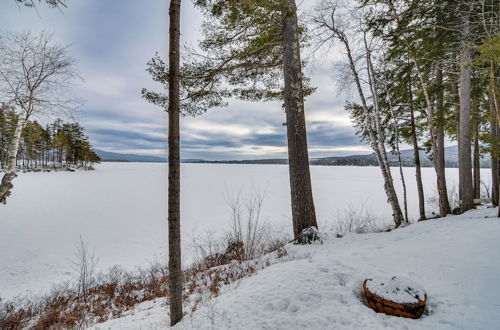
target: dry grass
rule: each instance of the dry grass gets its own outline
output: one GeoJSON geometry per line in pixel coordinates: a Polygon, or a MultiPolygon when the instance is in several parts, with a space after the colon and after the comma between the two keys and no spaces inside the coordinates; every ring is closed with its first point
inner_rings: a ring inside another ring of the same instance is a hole
{"type": "Polygon", "coordinates": [[[343,233],[354,233],[358,234],[371,233],[386,231],[388,227],[381,224],[379,219],[368,209],[363,205],[356,207],[352,204],[350,204],[344,209],[339,211],[336,218],[337,228],[336,227],[337,236],[343,236],[343,233]]]}
{"type": "MultiPolygon", "coordinates": [[[[91,324],[103,322],[109,319],[119,317],[139,304],[148,301],[168,297],[169,277],[167,267],[158,263],[152,264],[149,268],[130,273],[116,266],[104,274],[94,275],[97,259],[82,237],[77,247],[77,252],[71,264],[75,272],[75,283],[54,289],[52,293],[42,297],[31,297],[0,303],[0,329],[40,329],[83,328],[91,324]]],[[[184,292],[183,297],[189,311],[194,312],[205,298],[219,295],[223,287],[273,264],[292,258],[284,247],[289,240],[286,235],[274,235],[265,222],[261,220],[261,211],[265,195],[255,192],[252,198],[242,199],[239,194],[234,198],[227,197],[226,201],[231,210],[231,223],[230,230],[217,239],[213,232],[192,240],[193,251],[196,257],[195,263],[183,272],[184,292]]]]}
{"type": "MultiPolygon", "coordinates": [[[[92,324],[119,317],[142,302],[168,297],[168,286],[169,280],[167,268],[159,264],[153,264],[148,268],[133,272],[126,271],[117,266],[111,269],[106,273],[87,279],[86,291],[81,291],[81,282],[77,282],[73,286],[67,285],[54,289],[52,293],[41,297],[29,297],[8,302],[0,303],[0,330],[15,329],[54,329],[83,328],[92,324]]],[[[223,287],[245,277],[252,275],[258,270],[287,259],[288,254],[282,243],[275,251],[261,255],[254,259],[247,259],[244,247],[241,242],[229,242],[223,252],[210,255],[200,262],[196,263],[184,272],[184,299],[189,311],[194,312],[205,297],[211,297],[219,295],[223,287]]]]}

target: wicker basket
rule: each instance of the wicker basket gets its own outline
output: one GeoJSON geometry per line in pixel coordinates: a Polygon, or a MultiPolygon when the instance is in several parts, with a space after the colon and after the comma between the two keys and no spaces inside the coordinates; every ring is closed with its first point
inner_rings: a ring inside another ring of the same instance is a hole
{"type": "Polygon", "coordinates": [[[398,316],[408,318],[418,319],[424,312],[427,299],[427,295],[425,293],[424,299],[420,300],[416,303],[400,303],[385,299],[380,297],[373,293],[368,289],[367,284],[368,279],[366,279],[363,284],[364,291],[368,304],[371,308],[377,312],[395,316],[398,316]]]}

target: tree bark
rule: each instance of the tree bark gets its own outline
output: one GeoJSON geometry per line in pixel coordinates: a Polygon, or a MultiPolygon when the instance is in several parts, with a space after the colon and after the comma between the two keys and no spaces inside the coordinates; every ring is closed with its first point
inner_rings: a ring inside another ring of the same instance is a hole
{"type": "Polygon", "coordinates": [[[479,145],[478,140],[476,135],[474,142],[473,163],[473,177],[474,187],[473,185],[474,191],[474,198],[480,198],[481,193],[481,189],[480,168],[480,158],[479,145]]]}
{"type": "Polygon", "coordinates": [[[393,125],[395,133],[396,140],[395,141],[395,149],[398,159],[399,171],[403,189],[403,195],[404,215],[404,219],[407,224],[409,222],[408,213],[407,192],[406,183],[404,175],[401,154],[399,144],[399,122],[396,117],[395,113],[393,109],[391,100],[388,97],[388,102],[390,110],[394,125],[393,125]]]}
{"type": "Polygon", "coordinates": [[[469,18],[469,13],[464,13],[461,31],[463,40],[461,44],[460,53],[460,112],[459,157],[459,181],[460,189],[461,211],[464,212],[473,208],[473,198],[471,152],[471,132],[470,128],[471,110],[471,55],[471,48],[467,39],[470,33],[469,18]]]}
{"type": "Polygon", "coordinates": [[[492,137],[493,142],[491,146],[491,150],[490,155],[491,163],[492,189],[491,193],[493,206],[499,206],[499,191],[499,160],[497,155],[499,148],[498,144],[496,140],[500,134],[498,124],[496,118],[496,113],[494,100],[492,95],[490,92],[489,96],[490,114],[490,133],[492,137]]]}
{"type": "Polygon", "coordinates": [[[409,86],[410,106],[410,123],[411,127],[412,141],[414,153],[414,161],[416,169],[416,176],[417,188],[419,200],[419,214],[420,216],[419,220],[426,220],[425,205],[425,200],[423,188],[421,169],[421,164],[420,159],[415,120],[413,104],[413,96],[410,82],[409,86]]]}
{"type": "MultiPolygon", "coordinates": [[[[391,206],[396,227],[399,227],[404,220],[397,194],[395,188],[387,156],[385,145],[385,136],[380,124],[380,113],[376,77],[375,71],[373,67],[370,47],[369,47],[365,32],[363,32],[363,39],[366,53],[365,56],[370,90],[372,94],[373,104],[373,111],[369,111],[363,96],[365,112],[369,120],[367,127],[369,127],[370,136],[372,140],[372,147],[375,146],[376,150],[375,152],[384,177],[385,184],[384,185],[385,190],[388,197],[388,201],[391,206]]],[[[350,57],[351,67],[355,67],[353,63],[352,57],[350,57]]],[[[363,93],[358,80],[358,90],[363,93]]],[[[359,80],[359,76],[355,78],[359,80]]]]}
{"type": "Polygon", "coordinates": [[[284,98],[288,144],[289,169],[293,228],[295,239],[305,229],[312,226],[317,227],[316,217],[310,175],[305,118],[304,111],[303,80],[300,55],[300,48],[298,36],[298,29],[297,12],[295,0],[283,0],[282,14],[283,40],[283,59],[284,81],[285,85],[284,98]]]}
{"type": "Polygon", "coordinates": [[[370,144],[375,154],[381,170],[384,181],[384,189],[389,203],[393,212],[393,218],[396,228],[400,226],[403,220],[403,215],[399,203],[388,164],[384,160],[382,153],[385,152],[385,147],[383,144],[379,143],[379,138],[375,128],[373,114],[368,106],[362,87],[361,82],[355,63],[348,40],[345,34],[337,30],[338,31],[333,30],[344,45],[345,47],[349,62],[349,66],[353,75],[362,106],[364,115],[364,127],[370,138],[370,144]],[[382,146],[382,150],[380,150],[381,144],[382,146]]]}
{"type": "MultiPolygon", "coordinates": [[[[480,186],[481,182],[480,175],[480,161],[479,138],[479,121],[477,117],[474,121],[474,139],[473,162],[473,179],[474,187],[473,185],[474,191],[473,189],[474,198],[480,198],[481,187],[480,186]]],[[[480,109],[475,109],[478,111],[480,109]]]]}
{"type": "Polygon", "coordinates": [[[169,124],[168,139],[168,152],[169,156],[168,163],[169,170],[168,175],[168,217],[169,239],[169,290],[170,322],[172,326],[178,323],[183,317],[182,306],[182,287],[180,216],[180,139],[179,124],[180,102],[180,83],[179,79],[180,63],[180,10],[181,0],[171,0],[169,12],[170,19],[169,38],[169,94],[168,117],[169,124]]]}
{"type": "Polygon", "coordinates": [[[398,162],[400,174],[403,190],[403,196],[404,214],[404,218],[406,223],[410,222],[409,221],[408,214],[407,192],[406,184],[404,175],[402,162],[400,150],[398,141],[396,144],[396,151],[398,158],[398,162]]]}
{"type": "Polygon", "coordinates": [[[6,172],[4,175],[0,184],[0,203],[6,204],[7,200],[11,193],[13,186],[12,182],[15,177],[17,177],[16,170],[17,160],[17,156],[21,139],[21,135],[25,125],[26,121],[22,116],[18,120],[15,132],[7,155],[7,159],[6,172]]]}
{"type": "MultiPolygon", "coordinates": [[[[415,66],[422,88],[425,99],[427,111],[427,121],[432,144],[433,157],[432,158],[437,180],[437,185],[439,198],[440,216],[443,217],[450,213],[450,208],[447,194],[447,190],[445,178],[444,159],[444,129],[442,129],[438,139],[438,135],[436,132],[437,126],[434,116],[436,116],[438,120],[439,111],[442,115],[443,107],[443,99],[442,90],[439,91],[436,98],[436,107],[441,109],[435,114],[433,110],[433,104],[430,97],[428,87],[426,82],[416,60],[413,59],[415,66]],[[439,146],[438,140],[441,138],[441,149],[439,146]]],[[[440,67],[438,67],[436,78],[438,85],[442,87],[442,72],[440,67]]]]}
{"type": "Polygon", "coordinates": [[[434,145],[435,147],[434,155],[435,160],[434,165],[436,173],[438,193],[439,197],[439,208],[440,216],[444,217],[451,212],[448,196],[446,180],[445,163],[445,147],[444,142],[445,138],[444,127],[444,111],[443,78],[443,74],[441,65],[438,65],[436,76],[438,87],[436,102],[436,110],[435,141],[434,145]]]}
{"type": "MultiPolygon", "coordinates": [[[[454,88],[455,114],[456,125],[457,135],[456,133],[457,139],[457,160],[461,159],[460,158],[460,153],[461,149],[459,145],[460,135],[460,91],[459,84],[457,83],[455,84],[453,90],[454,88]]],[[[458,188],[459,192],[459,199],[462,194],[461,191],[461,186],[459,183],[458,188]]],[[[458,72],[458,68],[457,66],[457,70],[458,72]]]]}

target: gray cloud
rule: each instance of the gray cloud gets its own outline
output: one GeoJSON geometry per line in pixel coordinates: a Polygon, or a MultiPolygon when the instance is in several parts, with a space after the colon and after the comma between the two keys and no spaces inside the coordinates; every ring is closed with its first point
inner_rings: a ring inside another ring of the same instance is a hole
{"type": "MultiPolygon", "coordinates": [[[[97,0],[73,1],[63,13],[40,6],[37,13],[27,8],[18,7],[13,0],[0,2],[0,32],[32,30],[36,32],[43,29],[54,32],[56,41],[61,44],[71,44],[71,53],[77,60],[79,69],[84,81],[73,89],[75,95],[86,100],[82,113],[78,115],[95,147],[110,151],[165,155],[167,130],[166,113],[141,99],[140,90],[144,87],[155,89],[162,88],[153,82],[145,71],[145,64],[157,51],[164,57],[167,49],[168,15],[168,2],[161,0],[138,1],[134,0],[109,1],[97,0]]],[[[229,108],[215,109],[197,118],[185,118],[181,119],[183,158],[232,159],[286,157],[286,127],[282,126],[285,116],[280,102],[250,103],[230,101],[229,108]]],[[[318,91],[306,100],[306,118],[308,122],[308,139],[312,157],[317,157],[365,152],[369,149],[355,136],[348,117],[343,108],[346,99],[335,91],[333,59],[338,58],[337,54],[324,54],[311,60],[311,66],[305,69],[318,91]]],[[[190,2],[183,2],[182,32],[183,42],[194,44],[199,37],[198,28],[201,18],[190,2]]]]}

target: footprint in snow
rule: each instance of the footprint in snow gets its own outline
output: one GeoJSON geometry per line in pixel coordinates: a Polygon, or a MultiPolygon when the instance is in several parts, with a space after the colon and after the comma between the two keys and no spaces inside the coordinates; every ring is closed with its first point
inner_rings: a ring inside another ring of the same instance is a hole
{"type": "Polygon", "coordinates": [[[340,285],[345,287],[347,283],[349,276],[348,274],[342,273],[334,273],[335,276],[339,282],[340,285]]]}
{"type": "Polygon", "coordinates": [[[291,304],[287,310],[292,313],[296,313],[300,311],[300,308],[296,305],[292,304],[292,306],[291,304]]]}

